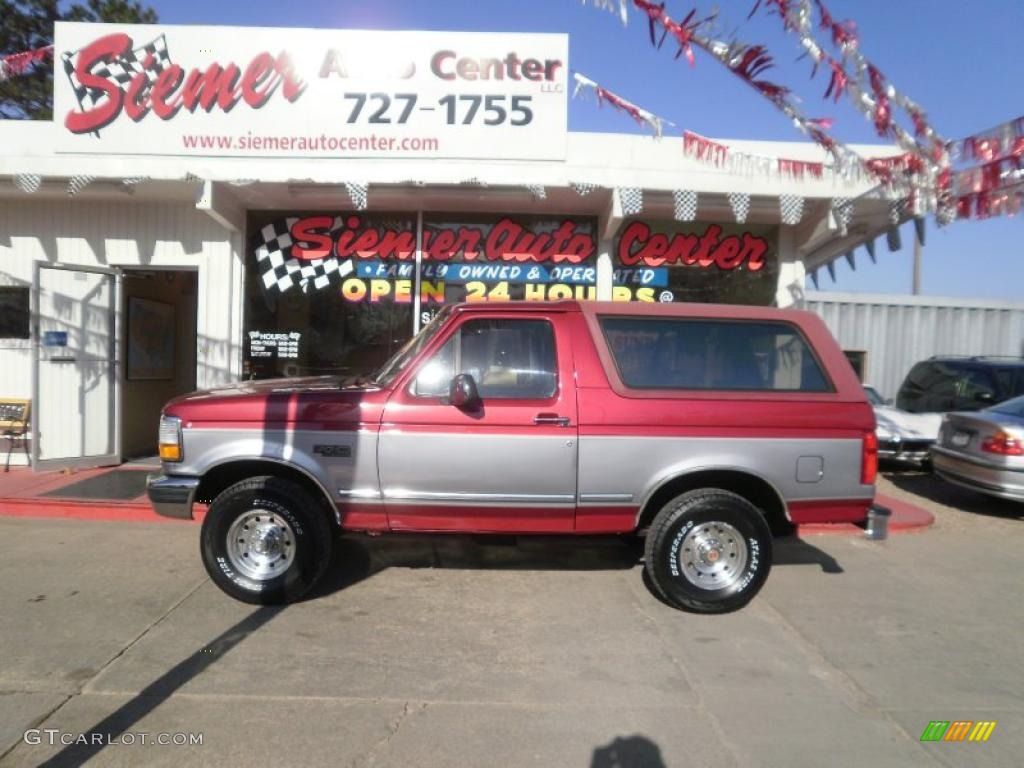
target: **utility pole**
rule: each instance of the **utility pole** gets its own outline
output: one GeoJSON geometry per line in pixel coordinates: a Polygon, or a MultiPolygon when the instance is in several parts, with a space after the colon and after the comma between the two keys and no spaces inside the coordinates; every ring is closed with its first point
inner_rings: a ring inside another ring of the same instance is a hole
{"type": "Polygon", "coordinates": [[[914,244],[913,263],[912,294],[916,296],[921,294],[921,268],[922,246],[920,238],[915,231],[914,244]]]}

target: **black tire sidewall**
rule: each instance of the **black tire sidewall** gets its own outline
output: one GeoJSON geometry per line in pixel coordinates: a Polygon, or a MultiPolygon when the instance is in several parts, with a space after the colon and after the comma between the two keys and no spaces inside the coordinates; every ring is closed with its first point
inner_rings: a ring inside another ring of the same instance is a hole
{"type": "Polygon", "coordinates": [[[297,599],[313,585],[320,575],[322,552],[313,515],[317,514],[304,490],[289,482],[285,488],[282,481],[248,481],[231,487],[214,500],[203,522],[201,537],[201,556],[208,573],[221,589],[237,599],[252,603],[269,604],[288,602],[297,599]],[[265,581],[257,581],[242,574],[233,566],[227,552],[227,533],[237,518],[255,509],[260,509],[277,514],[290,525],[294,538],[295,554],[293,562],[283,574],[265,581]]]}
{"type": "Polygon", "coordinates": [[[666,598],[672,603],[697,610],[716,612],[732,610],[746,604],[756,595],[766,580],[771,567],[772,541],[770,530],[758,511],[743,499],[724,494],[716,494],[711,496],[683,497],[670,503],[662,512],[668,517],[658,529],[651,554],[652,575],[666,598]],[[687,533],[707,522],[723,522],[732,526],[743,536],[747,549],[747,561],[742,576],[729,586],[718,590],[707,590],[691,583],[682,572],[677,556],[687,533]]]}

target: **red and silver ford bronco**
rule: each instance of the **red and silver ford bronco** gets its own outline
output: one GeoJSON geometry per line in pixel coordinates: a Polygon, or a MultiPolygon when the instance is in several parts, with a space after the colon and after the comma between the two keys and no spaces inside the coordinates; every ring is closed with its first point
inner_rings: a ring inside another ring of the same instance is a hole
{"type": "Polygon", "coordinates": [[[248,382],[180,397],[166,405],[160,427],[161,474],[149,477],[149,497],[160,514],[190,519],[195,503],[209,504],[201,530],[201,557],[210,576],[224,592],[251,603],[296,601],[318,581],[330,562],[336,529],[359,532],[438,532],[522,534],[646,534],[645,565],[653,585],[672,605],[702,612],[723,612],[743,606],[760,590],[772,564],[772,532],[794,523],[863,521],[873,500],[877,455],[874,415],[855,373],[819,318],[801,311],[736,306],[558,302],[448,306],[374,375],[364,378],[325,377],[248,382]]]}

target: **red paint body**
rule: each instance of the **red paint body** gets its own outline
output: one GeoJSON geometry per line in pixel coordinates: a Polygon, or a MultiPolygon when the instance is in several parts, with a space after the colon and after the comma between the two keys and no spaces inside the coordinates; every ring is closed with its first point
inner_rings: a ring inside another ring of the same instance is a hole
{"type": "MultiPolygon", "coordinates": [[[[875,431],[874,415],[848,362],[820,319],[807,313],[741,306],[619,304],[571,301],[548,303],[482,304],[454,306],[443,327],[393,382],[383,388],[347,387],[329,379],[250,382],[181,398],[169,404],[165,413],[182,418],[184,429],[266,430],[273,429],[340,432],[410,435],[559,436],[568,440],[592,437],[639,437],[858,440],[875,431]],[[598,316],[611,315],[783,321],[798,326],[815,352],[834,390],[829,392],[770,392],[635,390],[622,384],[598,324],[598,316]],[[463,322],[481,317],[538,318],[552,322],[555,334],[559,387],[547,400],[489,400],[480,413],[465,412],[441,400],[413,396],[409,388],[421,365],[439,349],[463,322]],[[533,423],[539,413],[569,418],[569,427],[533,423]]],[[[373,531],[395,530],[524,533],[619,533],[634,530],[645,498],[619,503],[513,504],[440,503],[404,498],[388,498],[385,486],[383,499],[337,501],[343,528],[373,531]]],[[[857,498],[787,501],[787,511],[793,523],[864,521],[871,498],[857,498]]]]}

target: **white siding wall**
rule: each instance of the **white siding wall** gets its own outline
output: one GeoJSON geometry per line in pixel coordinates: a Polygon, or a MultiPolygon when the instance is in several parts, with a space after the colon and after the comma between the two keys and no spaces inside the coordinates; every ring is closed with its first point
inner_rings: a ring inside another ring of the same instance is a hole
{"type": "MultiPolygon", "coordinates": [[[[34,262],[109,267],[198,267],[197,382],[199,387],[214,386],[240,377],[241,368],[242,267],[239,236],[233,235],[189,203],[149,204],[128,200],[118,203],[80,200],[0,199],[0,285],[32,285],[34,262]]],[[[34,337],[29,340],[0,340],[0,396],[31,398],[32,346],[38,341],[34,337]]]]}
{"type": "Polygon", "coordinates": [[[844,350],[863,350],[867,352],[865,379],[887,397],[894,397],[907,372],[914,363],[935,355],[1024,355],[1024,305],[1003,304],[995,301],[902,296],[882,296],[828,293],[808,293],[802,305],[822,318],[844,350]]]}

